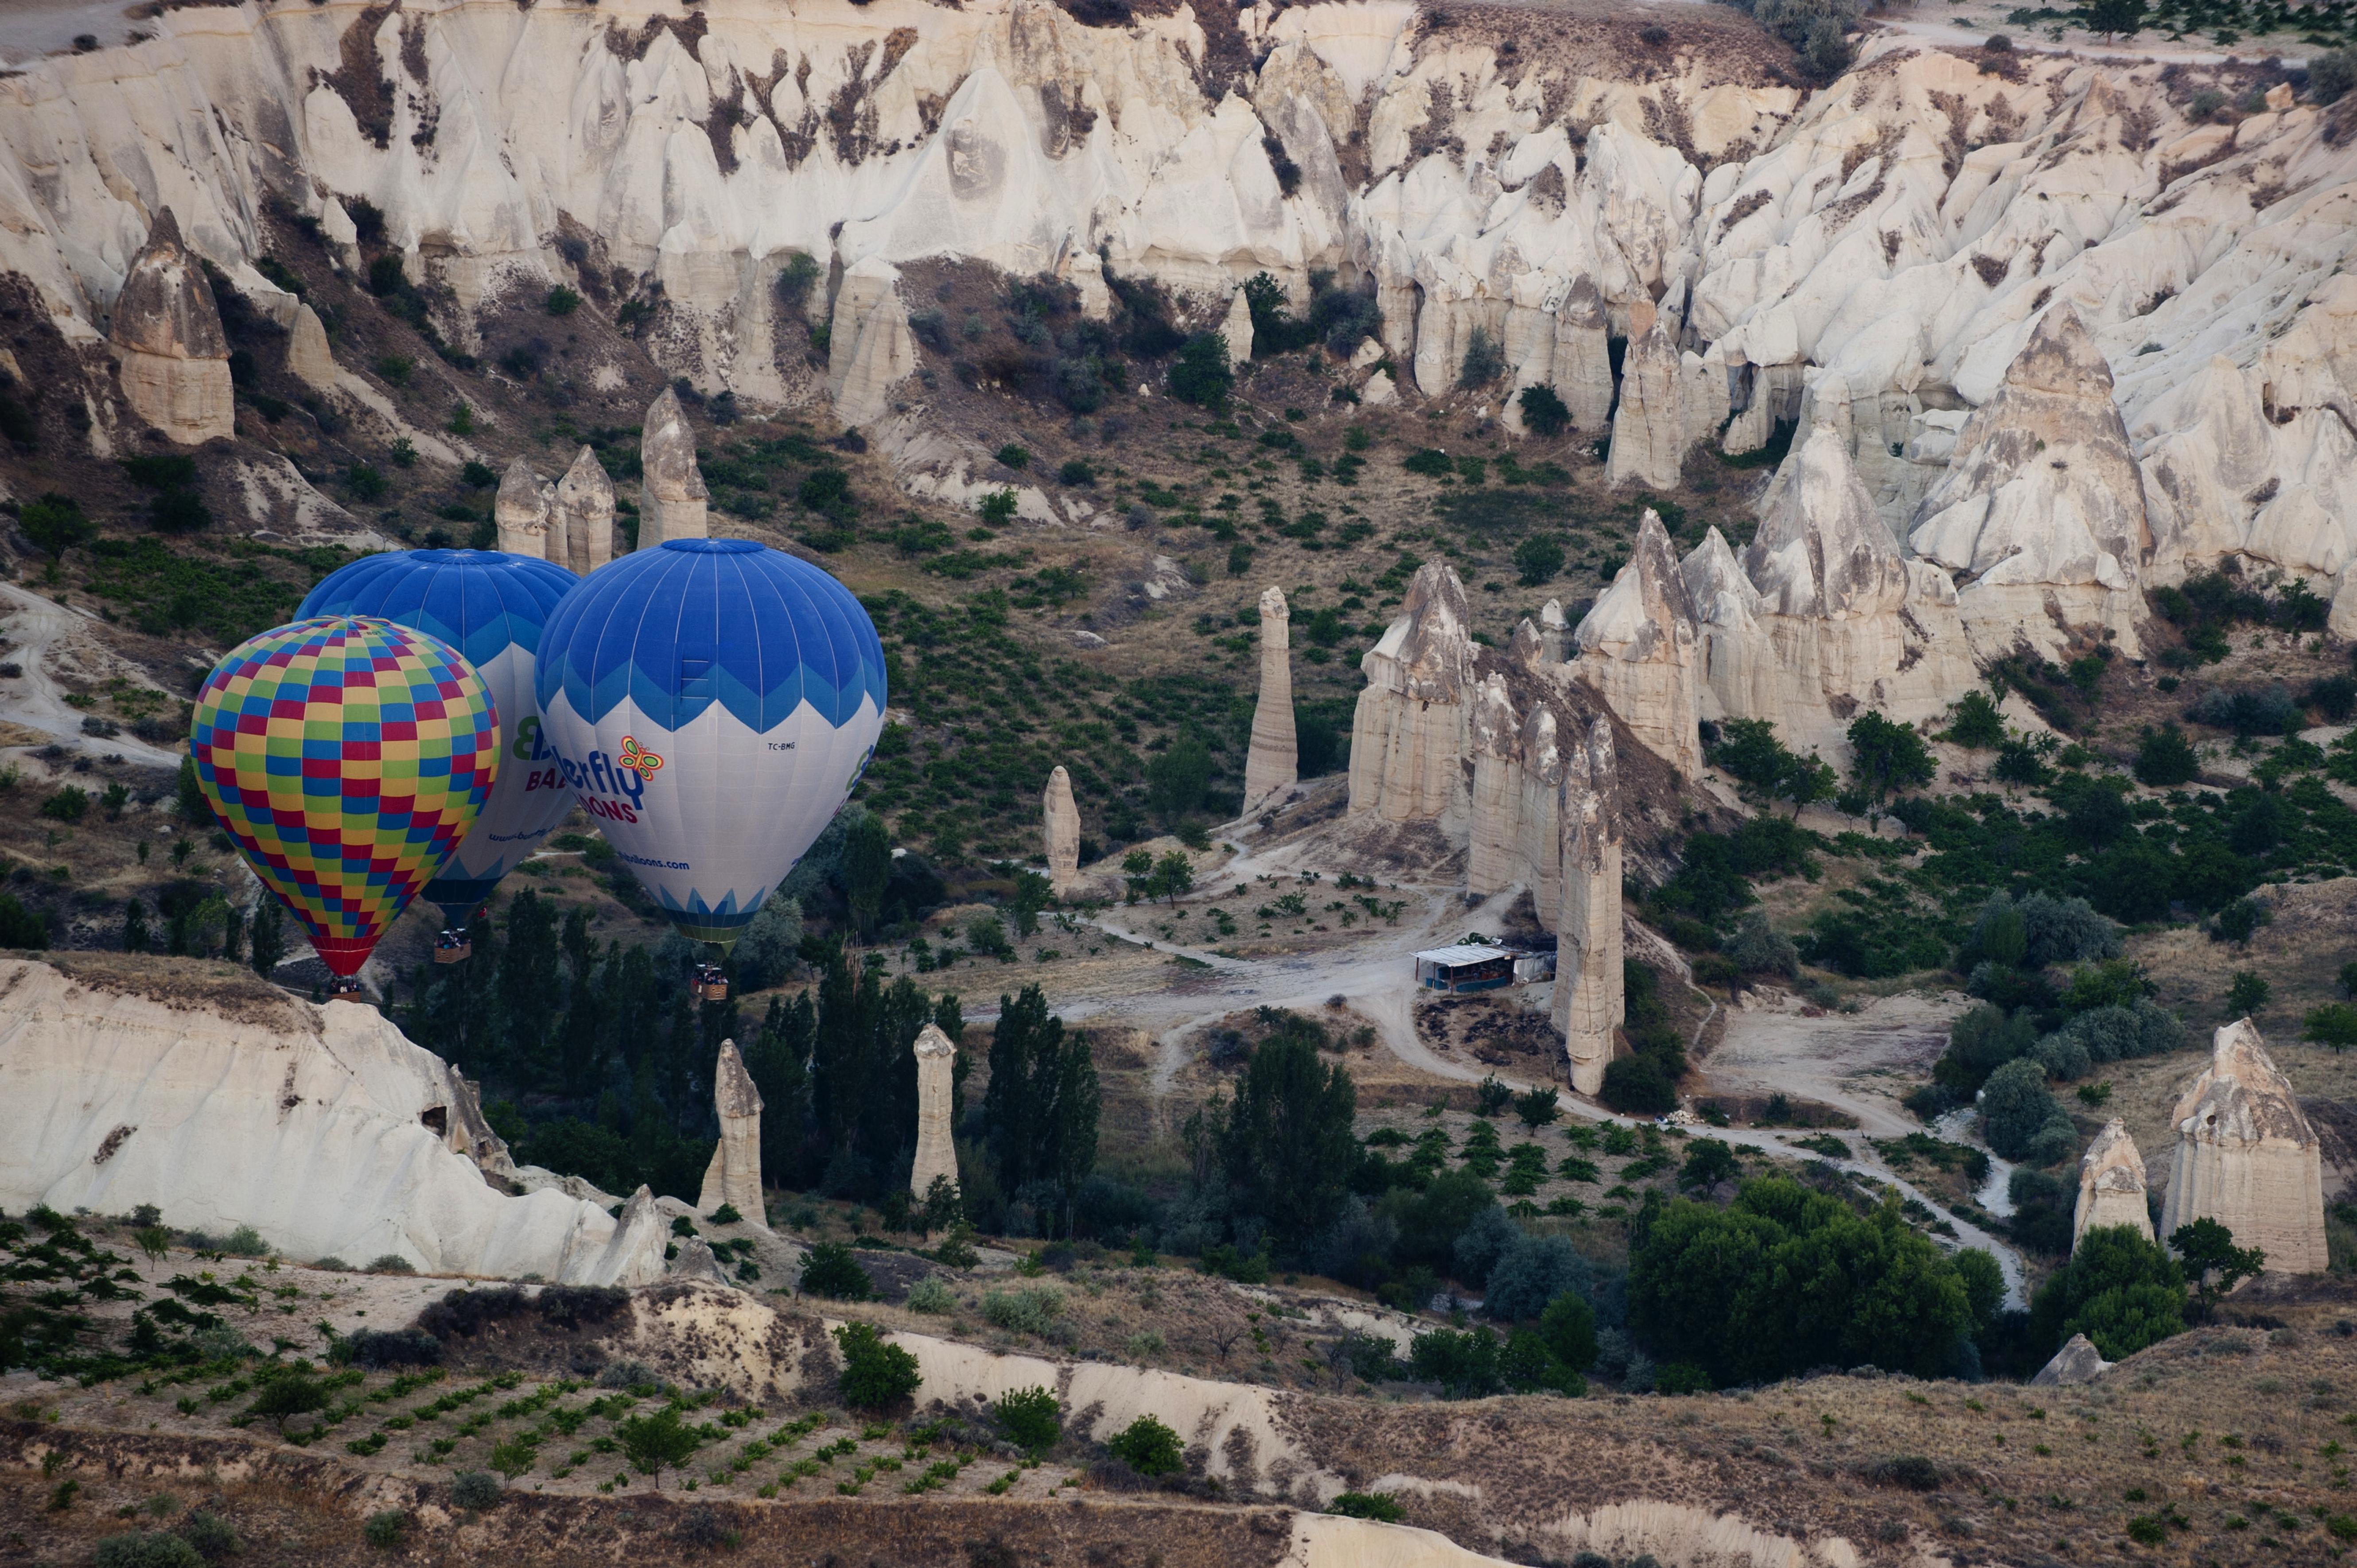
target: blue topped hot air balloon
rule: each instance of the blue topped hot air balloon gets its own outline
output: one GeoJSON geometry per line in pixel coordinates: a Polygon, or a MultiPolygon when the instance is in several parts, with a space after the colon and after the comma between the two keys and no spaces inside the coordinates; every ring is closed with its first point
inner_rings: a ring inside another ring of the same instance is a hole
{"type": "MultiPolygon", "coordinates": [[[[545,626],[558,603],[580,582],[563,568],[541,559],[494,551],[427,549],[366,555],[328,576],[304,599],[296,618],[332,615],[367,615],[427,633],[456,649],[479,672],[492,697],[503,742],[496,780],[478,819],[423,893],[458,931],[508,872],[522,862],[570,811],[574,802],[543,736],[534,692],[535,665],[545,626]]],[[[465,950],[454,944],[436,957],[465,950]]]]}
{"type": "Polygon", "coordinates": [[[594,573],[558,607],[544,635],[536,689],[547,736],[567,785],[672,920],[688,936],[728,948],[834,815],[867,765],[882,728],[887,693],[883,649],[869,617],[847,589],[822,570],[748,540],[688,538],[630,554],[594,573]]]}

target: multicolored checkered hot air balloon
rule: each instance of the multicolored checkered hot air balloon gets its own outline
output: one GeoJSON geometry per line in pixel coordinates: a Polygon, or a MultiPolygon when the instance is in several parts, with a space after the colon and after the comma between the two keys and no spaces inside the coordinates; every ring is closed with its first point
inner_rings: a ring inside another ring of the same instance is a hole
{"type": "Polygon", "coordinates": [[[391,924],[468,834],[490,790],[498,765],[500,724],[485,682],[456,650],[430,635],[372,618],[332,616],[302,620],[263,633],[229,652],[210,673],[195,705],[189,744],[200,788],[259,876],[303,924],[319,958],[339,978],[354,975],[391,924]]]}

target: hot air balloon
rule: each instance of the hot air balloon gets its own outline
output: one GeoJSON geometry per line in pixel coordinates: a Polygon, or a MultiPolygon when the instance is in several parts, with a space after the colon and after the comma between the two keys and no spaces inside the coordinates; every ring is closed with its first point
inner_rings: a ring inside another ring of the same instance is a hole
{"type": "Polygon", "coordinates": [[[819,569],[748,540],[686,538],[624,556],[593,574],[558,606],[543,636],[536,689],[545,730],[565,780],[620,856],[683,932],[726,950],[834,815],[867,765],[882,728],[887,683],[881,645],[869,617],[844,586],[819,569]]]}
{"type": "Polygon", "coordinates": [[[429,635],[376,618],[336,616],[304,619],[264,633],[231,650],[207,678],[193,711],[189,746],[200,789],[257,875],[307,929],[315,950],[334,974],[348,983],[388,928],[470,830],[490,789],[498,765],[499,730],[490,693],[456,650],[429,635]]]}
{"type": "Polygon", "coordinates": [[[493,551],[433,549],[383,553],[361,558],[327,577],[302,602],[297,616],[368,615],[429,634],[457,650],[482,678],[491,695],[505,745],[498,777],[474,825],[422,893],[445,914],[447,929],[435,954],[437,961],[452,961],[470,952],[464,928],[500,879],[526,858],[571,811],[574,801],[543,738],[533,687],[536,656],[544,628],[555,605],[579,581],[563,568],[542,559],[493,551]]]}

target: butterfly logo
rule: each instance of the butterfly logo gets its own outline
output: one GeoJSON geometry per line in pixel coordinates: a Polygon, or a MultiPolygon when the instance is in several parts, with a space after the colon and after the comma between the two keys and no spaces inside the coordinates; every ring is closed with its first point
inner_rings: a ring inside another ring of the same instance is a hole
{"type": "Polygon", "coordinates": [[[664,759],[658,754],[642,749],[634,738],[626,736],[622,741],[619,757],[616,764],[619,768],[635,773],[643,784],[664,766],[664,759]]]}

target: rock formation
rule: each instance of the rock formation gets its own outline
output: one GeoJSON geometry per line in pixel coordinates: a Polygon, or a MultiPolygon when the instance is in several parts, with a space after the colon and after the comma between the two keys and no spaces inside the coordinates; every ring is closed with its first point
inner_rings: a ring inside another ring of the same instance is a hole
{"type": "Polygon", "coordinates": [[[1595,687],[1639,741],[1688,777],[1698,775],[1703,765],[1699,738],[1699,676],[1694,611],[1666,532],[1657,514],[1649,508],[1641,521],[1631,556],[1574,632],[1577,673],[1595,687]]]}
{"type": "Polygon", "coordinates": [[[310,1005],[261,982],[199,962],[80,955],[59,965],[17,960],[0,967],[0,1206],[120,1212],[154,1203],[172,1225],[217,1231],[251,1224],[276,1249],[294,1258],[403,1256],[422,1272],[514,1277],[531,1273],[562,1283],[640,1283],[662,1274],[663,1233],[618,1223],[601,1206],[553,1190],[554,1176],[513,1167],[455,1069],[406,1039],[380,1011],[352,1003],[310,1005]],[[550,1185],[512,1197],[502,1187],[511,1176],[522,1186],[550,1185]]]}
{"type": "Polygon", "coordinates": [[[920,1030],[912,1047],[918,1070],[918,1120],[915,1154],[910,1176],[910,1194],[920,1201],[927,1197],[935,1179],[946,1179],[953,1191],[960,1186],[952,1125],[952,1096],[956,1047],[941,1028],[929,1023],[920,1030]]]}
{"type": "Polygon", "coordinates": [[[1485,897],[1518,884],[1531,891],[1538,920],[1551,927],[1556,918],[1561,859],[1559,817],[1563,771],[1556,714],[1542,686],[1533,693],[1527,713],[1519,718],[1506,675],[1493,671],[1480,685],[1469,722],[1473,766],[1467,894],[1485,897]]]}
{"type": "Polygon", "coordinates": [[[1606,479],[1612,489],[1633,484],[1657,491],[1674,490],[1680,483],[1684,450],[1684,424],[1681,408],[1680,356],[1658,315],[1641,303],[1632,308],[1631,338],[1623,358],[1620,400],[1612,420],[1606,479]]]}
{"type": "Polygon", "coordinates": [[[1542,607],[1538,622],[1542,660],[1548,664],[1560,664],[1566,660],[1568,631],[1566,615],[1559,599],[1549,598],[1542,607]]]}
{"type": "Polygon", "coordinates": [[[494,502],[494,515],[497,528],[497,549],[542,559],[548,554],[551,515],[555,502],[555,487],[541,480],[525,458],[519,456],[511,463],[500,481],[494,502]]]}
{"type": "Polygon", "coordinates": [[[1235,290],[1226,315],[1216,330],[1226,347],[1229,362],[1232,366],[1246,362],[1251,359],[1254,346],[1254,328],[1248,301],[1243,287],[1235,290]]]}
{"type": "Polygon", "coordinates": [[[1259,688],[1244,773],[1243,799],[1245,813],[1281,792],[1291,789],[1297,779],[1297,752],[1289,663],[1289,612],[1283,592],[1272,585],[1258,599],[1261,628],[1259,688]]]}
{"type": "Polygon", "coordinates": [[[837,419],[848,428],[870,424],[888,411],[890,388],[917,371],[917,352],[905,307],[898,293],[899,270],[880,256],[869,256],[847,269],[835,297],[829,338],[828,387],[837,419]]]}
{"type": "Polygon", "coordinates": [[[1081,824],[1067,768],[1059,764],[1051,772],[1043,797],[1043,846],[1050,885],[1060,896],[1078,884],[1081,824]]]}
{"type": "Polygon", "coordinates": [[[585,445],[554,489],[546,558],[578,575],[585,576],[612,560],[615,495],[613,485],[591,447],[585,445]]]}
{"type": "Polygon", "coordinates": [[[1593,280],[1584,274],[1573,280],[1557,311],[1552,384],[1569,413],[1573,427],[1583,432],[1602,432],[1611,424],[1614,387],[1605,318],[1593,280]]]}
{"type": "Polygon", "coordinates": [[[169,207],[158,209],[145,243],[133,262],[113,302],[108,337],[119,360],[119,381],[126,403],[139,419],[179,445],[194,445],[234,435],[234,404],[226,339],[212,291],[195,256],[185,248],[174,212],[169,207]]]}
{"type": "Polygon", "coordinates": [[[677,1256],[670,1262],[667,1278],[673,1282],[694,1282],[735,1289],[727,1272],[705,1238],[699,1235],[685,1238],[677,1243],[677,1256]]]}
{"type": "Polygon", "coordinates": [[[1626,1018],[1623,977],[1622,854],[1615,800],[1618,779],[1610,721],[1599,716],[1565,759],[1560,802],[1561,873],[1553,1019],[1564,1037],[1573,1089],[1588,1096],[1598,1092],[1614,1047],[1614,1031],[1626,1018]]]}
{"type": "Polygon", "coordinates": [[[2179,1133],[2159,1230],[2164,1239],[2195,1219],[2208,1218],[2228,1228],[2238,1246],[2264,1248],[2268,1271],[2298,1273],[2321,1273],[2328,1267],[2319,1143],[2290,1085],[2272,1062],[2255,1026],[2246,1017],[2217,1030],[2212,1061],[2190,1084],[2173,1112],[2179,1133]]]}
{"type": "Polygon", "coordinates": [[[1952,584],[1943,571],[1905,558],[1850,463],[1846,446],[1835,429],[1820,424],[1787,458],[1761,499],[1760,526],[1739,562],[1715,529],[1681,564],[1680,575],[1700,633],[1700,716],[1769,720],[1789,746],[1844,756],[1847,724],[1869,708],[1900,723],[1934,719],[1976,681],[1952,584]]]}
{"type": "Polygon", "coordinates": [[[2047,312],[2006,372],[2004,382],[1964,423],[1944,475],[1920,504],[1909,532],[1914,553],[1969,579],[1958,596],[1964,625],[1981,658],[2000,658],[2023,642],[2043,654],[2058,650],[2073,628],[2109,629],[2133,651],[2136,621],[2144,612],[2141,573],[2153,550],[2140,473],[2115,396],[2110,369],[2075,309],[2065,302],[2047,312]]]}
{"type": "Polygon", "coordinates": [[[1468,782],[1459,760],[1468,755],[1468,717],[1474,684],[1475,650],[1469,637],[1469,616],[1461,582],[1446,562],[1421,565],[1409,585],[1402,614],[1361,661],[1369,681],[1354,710],[1350,779],[1350,812],[1388,822],[1435,820],[1452,842],[1463,843],[1470,826],[1468,782]]]}
{"type": "Polygon", "coordinates": [[[746,1221],[767,1230],[766,1206],[762,1188],[759,1121],[764,1103],[732,1039],[719,1049],[714,1078],[715,1106],[720,1130],[719,1140],[704,1177],[696,1208],[708,1217],[725,1204],[732,1205],[746,1221]]]}
{"type": "Polygon", "coordinates": [[[2143,1160],[2123,1122],[2115,1117],[2102,1130],[2083,1156],[2073,1228],[2073,1249],[2090,1229],[2122,1226],[2132,1228],[2148,1240],[2153,1239],[2147,1193],[2147,1177],[2143,1160]]]}
{"type": "Polygon", "coordinates": [[[2031,1386],[2061,1386],[2093,1381],[2114,1364],[2104,1360],[2100,1353],[2084,1334],[2074,1334],[2046,1365],[2030,1380],[2031,1386]]]}
{"type": "Polygon", "coordinates": [[[649,407],[642,432],[640,522],[636,548],[650,549],[673,539],[708,538],[708,491],[697,463],[694,433],[673,388],[666,387],[649,407]]]}
{"type": "Polygon", "coordinates": [[[285,367],[289,373],[317,391],[331,391],[338,385],[339,371],[322,321],[307,303],[297,305],[288,337],[285,367]]]}

